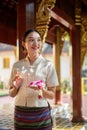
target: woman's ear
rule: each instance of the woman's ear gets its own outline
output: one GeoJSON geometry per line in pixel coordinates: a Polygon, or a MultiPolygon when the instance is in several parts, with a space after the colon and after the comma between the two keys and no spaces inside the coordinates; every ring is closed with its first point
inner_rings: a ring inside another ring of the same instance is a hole
{"type": "Polygon", "coordinates": [[[25,44],[22,40],[22,50],[25,55],[27,55],[27,51],[25,45],[25,44]]]}
{"type": "Polygon", "coordinates": [[[25,44],[22,40],[22,48],[24,52],[25,49],[25,44]]]}

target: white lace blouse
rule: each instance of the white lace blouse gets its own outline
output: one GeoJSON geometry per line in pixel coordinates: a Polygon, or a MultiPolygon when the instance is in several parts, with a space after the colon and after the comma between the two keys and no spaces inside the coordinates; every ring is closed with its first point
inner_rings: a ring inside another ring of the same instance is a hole
{"type": "Polygon", "coordinates": [[[37,107],[44,107],[48,106],[48,104],[46,98],[44,98],[44,97],[40,99],[38,97],[38,93],[40,93],[36,90],[34,90],[28,87],[28,84],[32,81],[42,80],[44,81],[46,85],[46,90],[49,87],[53,87],[54,85],[54,87],[58,85],[58,79],[53,63],[45,58],[41,55],[35,60],[36,61],[32,64],[34,65],[31,65],[27,57],[24,59],[20,60],[13,65],[12,74],[11,73],[10,84],[11,82],[11,81],[14,75],[14,71],[17,70],[20,75],[22,75],[23,79],[23,81],[19,90],[15,98],[15,105],[20,106],[37,107]]]}

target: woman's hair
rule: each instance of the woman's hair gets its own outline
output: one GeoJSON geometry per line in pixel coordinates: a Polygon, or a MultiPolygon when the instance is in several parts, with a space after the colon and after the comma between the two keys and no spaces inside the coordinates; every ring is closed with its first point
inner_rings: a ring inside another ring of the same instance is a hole
{"type": "Polygon", "coordinates": [[[30,29],[28,30],[23,34],[22,41],[25,42],[25,40],[28,34],[32,33],[33,32],[37,32],[41,37],[41,34],[35,29],[30,29]]]}

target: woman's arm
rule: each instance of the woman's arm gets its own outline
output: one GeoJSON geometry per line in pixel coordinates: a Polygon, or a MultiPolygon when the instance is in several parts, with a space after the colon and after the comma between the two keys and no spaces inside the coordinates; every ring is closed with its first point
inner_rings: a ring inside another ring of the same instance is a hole
{"type": "Polygon", "coordinates": [[[15,97],[18,91],[18,90],[12,83],[9,87],[9,94],[11,97],[15,97]]]}
{"type": "Polygon", "coordinates": [[[56,87],[48,87],[47,91],[46,89],[42,89],[42,93],[43,97],[50,99],[53,99],[55,96],[56,87]]]}

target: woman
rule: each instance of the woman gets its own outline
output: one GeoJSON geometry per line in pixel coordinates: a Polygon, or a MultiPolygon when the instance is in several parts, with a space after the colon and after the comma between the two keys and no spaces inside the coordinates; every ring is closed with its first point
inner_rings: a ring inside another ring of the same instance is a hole
{"type": "Polygon", "coordinates": [[[16,97],[15,99],[15,103],[14,122],[14,129],[17,130],[52,130],[52,122],[49,105],[47,99],[53,99],[55,95],[55,89],[58,84],[58,81],[56,72],[54,67],[52,63],[41,55],[40,52],[42,43],[41,41],[41,37],[38,31],[32,29],[25,32],[22,39],[22,45],[25,50],[26,50],[27,54],[26,58],[20,60],[13,65],[13,67],[10,81],[9,86],[9,93],[11,97],[16,97]],[[43,86],[37,87],[40,86],[36,83],[39,82],[43,86]]]}

